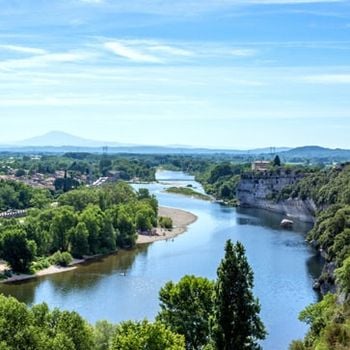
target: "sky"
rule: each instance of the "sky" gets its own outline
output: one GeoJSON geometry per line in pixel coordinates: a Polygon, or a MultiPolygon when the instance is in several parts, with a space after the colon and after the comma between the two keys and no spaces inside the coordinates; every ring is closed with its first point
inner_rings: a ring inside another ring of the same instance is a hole
{"type": "Polygon", "coordinates": [[[318,145],[335,148],[350,148],[350,0],[28,0],[0,0],[0,144],[30,138],[55,129],[92,139],[126,143],[156,145],[186,145],[241,149],[264,147],[318,145]]]}

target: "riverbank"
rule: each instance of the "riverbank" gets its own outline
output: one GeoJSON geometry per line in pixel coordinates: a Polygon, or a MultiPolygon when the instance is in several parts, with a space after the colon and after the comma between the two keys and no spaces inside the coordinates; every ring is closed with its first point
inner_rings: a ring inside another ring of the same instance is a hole
{"type": "Polygon", "coordinates": [[[155,235],[138,235],[137,244],[144,244],[151,243],[156,241],[170,239],[175,237],[185,232],[190,224],[194,223],[197,219],[197,216],[189,212],[180,209],[165,207],[160,207],[158,215],[171,218],[173,222],[173,228],[170,230],[161,228],[157,228],[155,235]]]}
{"type": "MultiPolygon", "coordinates": [[[[148,244],[160,240],[164,240],[173,238],[180,234],[184,233],[187,229],[188,226],[197,220],[197,216],[189,212],[180,209],[165,207],[159,207],[159,216],[163,216],[170,217],[173,222],[173,229],[169,230],[161,228],[157,228],[154,235],[151,236],[147,235],[139,235],[136,244],[148,244]]],[[[54,265],[48,267],[33,274],[16,274],[0,281],[0,283],[13,283],[17,282],[54,274],[61,273],[73,270],[78,267],[76,266],[92,260],[97,259],[102,257],[102,254],[81,259],[74,259],[72,263],[69,266],[65,267],[54,265]]],[[[0,273],[8,269],[6,262],[0,260],[0,273]]],[[[115,252],[110,253],[115,255],[115,252]]]]}

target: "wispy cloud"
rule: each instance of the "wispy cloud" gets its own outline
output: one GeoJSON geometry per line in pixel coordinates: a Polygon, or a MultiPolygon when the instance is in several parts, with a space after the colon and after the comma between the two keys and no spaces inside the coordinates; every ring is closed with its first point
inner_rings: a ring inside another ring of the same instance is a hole
{"type": "Polygon", "coordinates": [[[49,53],[41,55],[32,56],[28,58],[20,59],[12,59],[0,61],[0,69],[7,70],[15,69],[32,68],[38,67],[45,66],[52,63],[63,63],[76,62],[85,60],[91,56],[87,53],[79,52],[66,52],[64,53],[49,53]]]}
{"type": "Polygon", "coordinates": [[[350,84],[350,74],[319,74],[317,75],[310,75],[302,77],[299,79],[302,81],[313,84],[323,84],[327,85],[332,84],[350,84]]]}
{"type": "Polygon", "coordinates": [[[163,53],[168,54],[174,56],[179,56],[188,57],[193,56],[193,52],[181,48],[173,47],[165,45],[154,45],[149,47],[149,50],[158,53],[163,53]]]}
{"type": "Polygon", "coordinates": [[[24,46],[12,45],[0,45],[0,49],[21,53],[32,54],[36,54],[40,55],[48,53],[47,52],[46,50],[39,48],[28,47],[24,46]]]}
{"type": "Polygon", "coordinates": [[[115,54],[116,55],[136,62],[153,63],[162,63],[162,60],[161,60],[157,57],[153,55],[148,54],[141,51],[133,48],[129,46],[123,44],[119,42],[106,42],[105,44],[104,42],[104,47],[115,54]]]}
{"type": "Polygon", "coordinates": [[[121,39],[112,39],[103,43],[103,46],[108,50],[119,56],[135,62],[144,63],[184,63],[188,62],[197,63],[203,62],[207,59],[211,59],[220,58],[220,60],[229,59],[233,57],[240,58],[247,58],[256,56],[260,53],[256,48],[242,47],[234,47],[229,43],[215,43],[209,42],[205,43],[197,42],[170,42],[153,40],[121,39]]]}

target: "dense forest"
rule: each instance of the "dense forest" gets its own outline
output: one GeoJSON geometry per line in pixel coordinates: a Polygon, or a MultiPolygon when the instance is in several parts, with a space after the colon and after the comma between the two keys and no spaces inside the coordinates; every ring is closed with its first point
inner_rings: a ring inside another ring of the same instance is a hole
{"type": "Polygon", "coordinates": [[[54,263],[67,265],[73,257],[79,258],[86,255],[102,254],[114,251],[118,248],[129,248],[135,245],[138,230],[145,231],[157,226],[158,204],[154,196],[150,195],[147,190],[141,190],[136,193],[127,183],[119,182],[120,183],[91,188],[81,188],[65,193],[58,197],[57,201],[42,209],[32,208],[24,220],[5,219],[0,222],[0,257],[7,261],[15,272],[37,271],[54,263]]]}

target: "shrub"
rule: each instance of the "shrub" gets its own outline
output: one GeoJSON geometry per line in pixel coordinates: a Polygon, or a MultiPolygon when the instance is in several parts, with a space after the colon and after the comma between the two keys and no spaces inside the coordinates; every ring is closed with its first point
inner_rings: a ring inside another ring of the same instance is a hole
{"type": "Polygon", "coordinates": [[[50,258],[51,263],[57,265],[66,267],[67,266],[73,261],[73,258],[70,253],[57,251],[57,252],[53,254],[50,258]]]}
{"type": "Polygon", "coordinates": [[[171,218],[169,217],[162,217],[162,215],[159,219],[159,223],[160,227],[168,229],[172,229],[173,227],[173,222],[171,218]]]}

